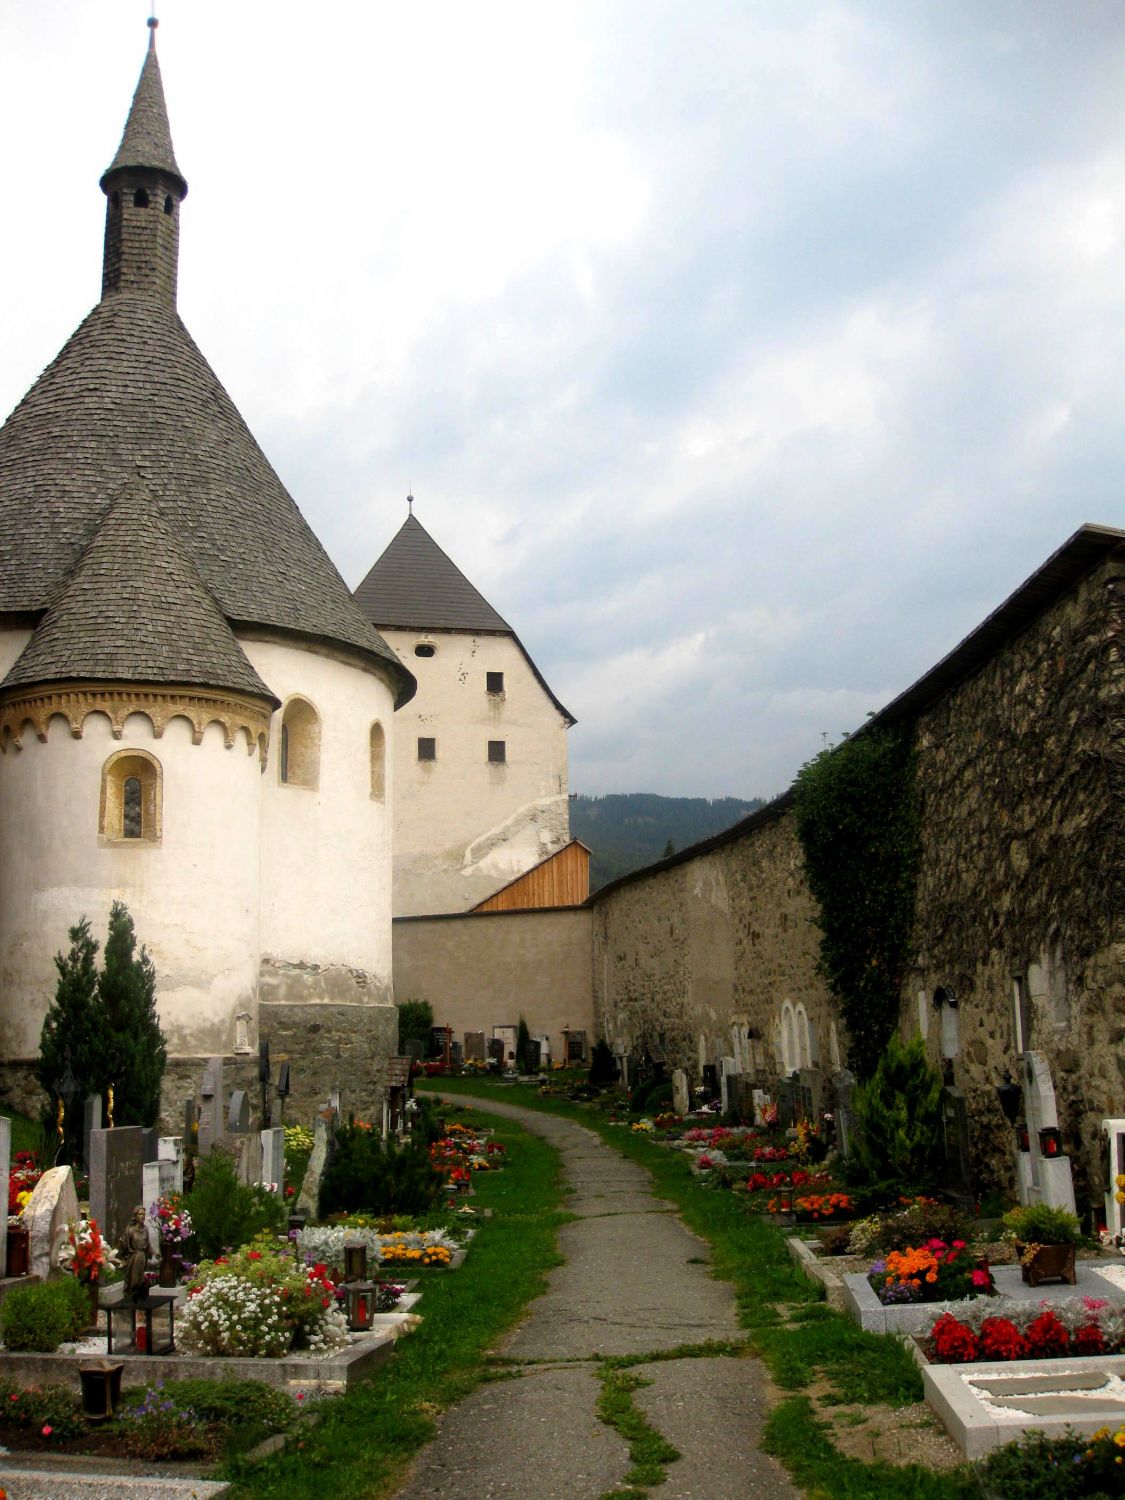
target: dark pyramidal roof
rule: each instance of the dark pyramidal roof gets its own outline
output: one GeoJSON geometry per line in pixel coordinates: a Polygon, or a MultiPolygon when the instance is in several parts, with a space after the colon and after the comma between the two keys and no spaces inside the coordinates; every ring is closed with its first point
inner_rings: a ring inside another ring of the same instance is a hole
{"type": "Polygon", "coordinates": [[[417,519],[411,514],[355,591],[355,601],[375,626],[389,627],[513,633],[511,628],[441,549],[417,519]]]}
{"type": "MultiPolygon", "coordinates": [[[[107,292],[0,429],[0,614],[33,619],[64,594],[63,588],[124,485],[137,478],[147,493],[155,527],[178,542],[178,551],[230,627],[275,629],[300,638],[343,647],[391,670],[400,703],[412,696],[415,681],[359,608],[176,312],[169,282],[107,292]]],[[[174,157],[156,54],[150,45],[120,149],[105,177],[126,166],[183,181],[174,157]]],[[[107,596],[102,609],[68,613],[68,647],[87,661],[114,654],[116,619],[107,596]]],[[[148,606],[173,618],[198,610],[199,597],[184,568],[175,565],[160,575],[167,593],[147,595],[148,606]]],[[[195,682],[233,687],[230,652],[212,631],[213,661],[202,660],[203,636],[195,636],[195,682]]],[[[160,629],[149,644],[162,640],[165,657],[157,681],[181,681],[172,633],[160,629]]],[[[90,576],[109,589],[111,576],[103,570],[90,576]]],[[[53,652],[29,660],[54,661],[53,652]]]]}
{"type": "Polygon", "coordinates": [[[38,684],[69,679],[175,683],[225,688],[277,701],[250,663],[196,569],[156,510],[140,482],[132,481],[115,500],[5,681],[6,686],[38,684]]]}
{"type": "Polygon", "coordinates": [[[355,591],[355,601],[375,627],[509,635],[515,641],[539,683],[569,724],[577,722],[555,695],[513,630],[445,553],[411,513],[355,591]]]}
{"type": "Polygon", "coordinates": [[[149,48],[133,99],[118,151],[102,179],[103,187],[110,174],[120,169],[137,167],[164,171],[179,181],[181,198],[187,194],[187,184],[176,162],[166,108],[160,69],[155,47],[155,21],[150,21],[149,48]]]}

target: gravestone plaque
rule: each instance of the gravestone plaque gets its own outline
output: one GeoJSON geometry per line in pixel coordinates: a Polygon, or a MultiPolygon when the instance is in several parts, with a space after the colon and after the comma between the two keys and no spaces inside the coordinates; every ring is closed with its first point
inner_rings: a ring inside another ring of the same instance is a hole
{"type": "MultiPolygon", "coordinates": [[[[9,1199],[10,1175],[11,1118],[0,1116],[0,1204],[7,1205],[9,1199]]],[[[0,1274],[5,1270],[7,1261],[6,1251],[8,1214],[0,1211],[0,1274]]]]}
{"type": "Polygon", "coordinates": [[[686,1072],[681,1069],[675,1069],[672,1076],[672,1100],[674,1112],[679,1116],[683,1116],[690,1112],[690,1091],[686,1072]]]}
{"type": "Polygon", "coordinates": [[[504,1061],[504,1042],[502,1038],[497,1038],[493,1037],[488,1040],[488,1058],[490,1062],[498,1064],[502,1066],[504,1061]]]}
{"type": "Polygon", "coordinates": [[[450,1060],[453,1065],[460,1067],[463,1062],[463,1054],[462,1043],[453,1040],[450,1044],[450,1060]]]}
{"type": "Polygon", "coordinates": [[[540,1043],[534,1039],[530,1039],[525,1043],[524,1054],[524,1067],[527,1073],[539,1072],[541,1064],[541,1052],[540,1043]]]}
{"type": "Polygon", "coordinates": [[[23,1219],[29,1234],[29,1272],[45,1282],[55,1265],[55,1259],[68,1225],[78,1221],[79,1215],[73,1172],[69,1166],[50,1168],[38,1181],[24,1210],[23,1219]]]}
{"type": "Polygon", "coordinates": [[[89,1167],[89,1138],[92,1130],[103,1128],[103,1108],[102,1097],[100,1093],[94,1093],[85,1099],[83,1105],[83,1121],[81,1143],[81,1153],[82,1161],[89,1167]]]}
{"type": "Polygon", "coordinates": [[[467,1031],[464,1036],[464,1053],[466,1060],[483,1061],[486,1055],[485,1044],[485,1035],[483,1031],[467,1031]]]}
{"type": "Polygon", "coordinates": [[[142,1200],[143,1183],[142,1179],[144,1131],[139,1127],[119,1127],[92,1131],[90,1139],[90,1211],[106,1241],[114,1245],[122,1233],[133,1211],[142,1200]]]}
{"type": "Polygon", "coordinates": [[[759,1087],[752,1087],[753,1123],[760,1127],[763,1123],[762,1111],[769,1102],[769,1094],[763,1089],[759,1087]]]}
{"type": "Polygon", "coordinates": [[[242,1135],[247,1133],[250,1127],[249,1120],[250,1109],[248,1096],[245,1091],[237,1090],[231,1093],[230,1099],[227,1126],[230,1133],[242,1135]]]}

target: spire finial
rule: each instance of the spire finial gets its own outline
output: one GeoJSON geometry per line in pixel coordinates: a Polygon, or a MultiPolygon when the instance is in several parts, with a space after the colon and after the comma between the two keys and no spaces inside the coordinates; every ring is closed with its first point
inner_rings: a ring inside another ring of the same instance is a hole
{"type": "Polygon", "coordinates": [[[147,25],[149,29],[149,51],[155,51],[155,37],[156,29],[159,25],[159,21],[155,14],[155,0],[153,0],[150,16],[147,20],[147,25]]]}
{"type": "Polygon", "coordinates": [[[408,509],[408,516],[412,517],[413,511],[412,509],[414,501],[413,493],[408,493],[407,499],[408,509]]]}

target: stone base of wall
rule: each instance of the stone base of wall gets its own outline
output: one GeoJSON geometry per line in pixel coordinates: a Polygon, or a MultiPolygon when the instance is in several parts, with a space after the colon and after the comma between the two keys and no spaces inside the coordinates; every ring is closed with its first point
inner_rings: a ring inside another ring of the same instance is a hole
{"type": "MultiPolygon", "coordinates": [[[[259,1035],[269,1038],[272,1081],[276,1083],[280,1062],[289,1061],[291,1093],[285,1104],[285,1122],[309,1124],[334,1090],[339,1092],[343,1118],[351,1114],[377,1125],[381,1122],[388,1058],[397,1052],[398,1014],[393,1005],[319,1003],[303,1004],[261,1004],[259,1012],[259,1035]]],[[[207,1057],[170,1057],[163,1082],[160,1127],[163,1133],[184,1135],[184,1103],[191,1097],[198,1103],[207,1057]]],[[[34,1076],[34,1061],[0,1063],[0,1112],[13,1111],[39,1119],[47,1101],[34,1076]]],[[[260,1091],[257,1054],[224,1055],[223,1085],[227,1095],[238,1088],[249,1094],[252,1122],[260,1118],[260,1091]]],[[[280,1123],[277,1096],[271,1092],[274,1125],[280,1123]]]]}

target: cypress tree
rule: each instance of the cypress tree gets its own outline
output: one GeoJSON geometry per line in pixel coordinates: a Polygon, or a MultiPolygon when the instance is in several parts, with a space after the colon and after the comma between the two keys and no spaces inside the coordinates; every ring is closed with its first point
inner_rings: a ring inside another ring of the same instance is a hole
{"type": "Polygon", "coordinates": [[[109,1079],[108,1070],[113,1042],[98,996],[96,962],[98,943],[91,935],[89,921],[84,917],[68,931],[70,951],[54,956],[58,977],[55,998],[43,1022],[36,1078],[50,1098],[44,1114],[44,1125],[53,1132],[55,1124],[58,1087],[69,1066],[76,1090],[64,1120],[64,1156],[74,1161],[80,1148],[82,1115],[81,1103],[87,1095],[104,1090],[109,1079]]]}
{"type": "Polygon", "coordinates": [[[98,979],[98,997],[113,1041],[109,1077],[115,1088],[115,1124],[153,1126],[159,1114],[161,1086],[167,1059],[165,1040],[157,1015],[155,1001],[155,969],[144,947],[137,957],[134,924],[123,902],[115,901],[111,909],[103,970],[98,979]]]}

